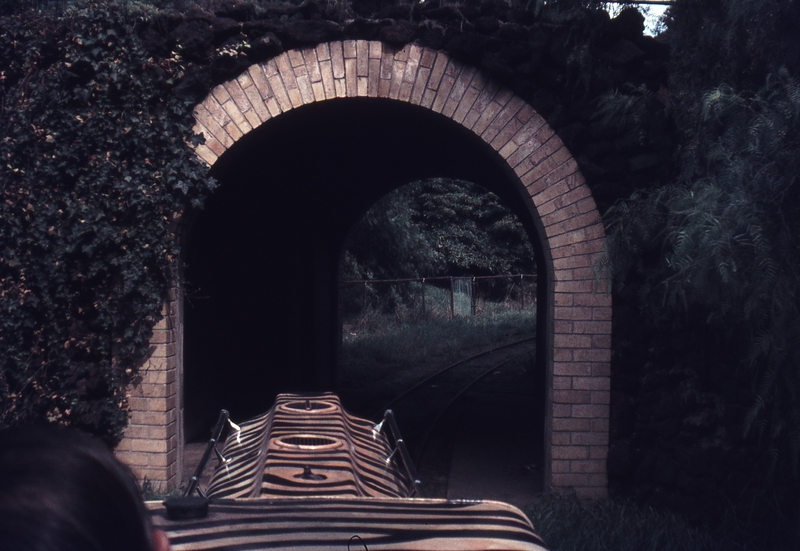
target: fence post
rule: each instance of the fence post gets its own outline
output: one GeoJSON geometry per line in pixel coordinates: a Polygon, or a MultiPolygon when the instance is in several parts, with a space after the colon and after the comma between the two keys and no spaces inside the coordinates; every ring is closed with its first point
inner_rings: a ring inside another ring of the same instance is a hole
{"type": "Polygon", "coordinates": [[[523,274],[520,274],[520,283],[521,303],[520,310],[522,311],[525,309],[525,305],[524,276],[523,274]]]}
{"type": "Polygon", "coordinates": [[[451,314],[451,318],[455,318],[454,311],[454,296],[453,277],[451,276],[449,277],[450,289],[450,300],[451,314]]]}
{"type": "Polygon", "coordinates": [[[476,313],[476,278],[473,276],[471,280],[470,296],[471,302],[471,315],[474,317],[476,313]]]}
{"type": "Polygon", "coordinates": [[[366,314],[367,300],[367,282],[368,281],[364,280],[363,285],[363,289],[362,310],[362,314],[366,314]]]}
{"type": "Polygon", "coordinates": [[[421,284],[422,286],[422,315],[423,319],[427,319],[426,312],[425,286],[425,278],[422,278],[421,284]]]}

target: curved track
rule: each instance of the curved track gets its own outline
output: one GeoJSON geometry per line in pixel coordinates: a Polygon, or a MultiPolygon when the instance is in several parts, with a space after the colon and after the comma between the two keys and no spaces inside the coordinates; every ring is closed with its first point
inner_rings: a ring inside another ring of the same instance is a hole
{"type": "Polygon", "coordinates": [[[438,370],[402,392],[375,413],[372,417],[380,417],[385,409],[393,409],[398,423],[408,443],[415,460],[418,464],[432,434],[444,416],[457,400],[476,385],[522,354],[529,353],[536,337],[530,337],[483,351],[438,370]]]}

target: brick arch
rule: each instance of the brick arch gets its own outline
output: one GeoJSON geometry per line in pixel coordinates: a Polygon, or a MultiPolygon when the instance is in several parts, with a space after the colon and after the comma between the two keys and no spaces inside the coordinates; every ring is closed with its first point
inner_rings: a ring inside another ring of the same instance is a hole
{"type": "MultiPolygon", "coordinates": [[[[606,234],[594,201],[575,160],[556,134],[533,108],[475,68],[452,59],[445,53],[411,44],[398,50],[379,42],[348,40],[288,51],[268,61],[252,66],[238,77],[216,87],[195,109],[196,132],[205,135],[205,143],[196,147],[196,153],[209,167],[244,135],[274,117],[307,104],[338,98],[373,97],[409,102],[449,118],[474,133],[499,154],[524,187],[540,232],[548,278],[548,311],[540,313],[540,320],[547,322],[546,345],[547,392],[545,484],[553,488],[573,486],[581,496],[601,497],[607,494],[606,460],[608,449],[610,383],[611,301],[603,283],[595,279],[592,267],[603,248],[606,234]]],[[[155,336],[155,367],[178,375],[147,374],[151,361],[145,368],[144,382],[180,380],[180,300],[174,300],[155,336]]],[[[178,470],[170,464],[180,462],[174,447],[181,431],[178,411],[165,418],[177,428],[166,446],[151,442],[150,448],[165,455],[167,478],[178,470]]],[[[147,407],[160,400],[157,410],[174,408],[176,389],[159,390],[158,385],[141,384],[131,395],[153,395],[147,407]]],[[[120,455],[146,448],[146,438],[135,437],[142,428],[134,422],[137,412],[132,403],[131,436],[122,441],[120,455]]],[[[151,480],[161,480],[153,466],[146,464],[151,480]]]]}

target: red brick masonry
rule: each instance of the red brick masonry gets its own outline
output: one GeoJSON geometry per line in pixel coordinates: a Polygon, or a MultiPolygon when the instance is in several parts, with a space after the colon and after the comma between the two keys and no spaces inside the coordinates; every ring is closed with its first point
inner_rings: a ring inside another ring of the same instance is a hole
{"type": "MultiPolygon", "coordinates": [[[[206,143],[195,148],[198,156],[210,166],[243,135],[281,113],[315,102],[344,97],[376,97],[408,102],[450,118],[476,134],[503,157],[525,187],[544,230],[543,247],[550,254],[551,312],[540,312],[540,320],[550,322],[546,345],[549,349],[545,482],[554,488],[574,487],[582,497],[604,497],[607,492],[606,458],[608,451],[610,384],[611,298],[593,270],[605,242],[604,228],[589,189],[575,161],[560,139],[530,105],[474,68],[450,59],[445,53],[410,44],[399,50],[378,42],[354,40],[321,44],[316,47],[290,51],[250,68],[235,79],[218,86],[195,108],[196,132],[205,135],[206,143]]],[[[155,353],[142,371],[142,382],[131,389],[132,420],[117,454],[141,476],[171,488],[179,484],[177,463],[179,426],[176,393],[180,368],[180,317],[173,301],[153,339],[155,353]]]]}

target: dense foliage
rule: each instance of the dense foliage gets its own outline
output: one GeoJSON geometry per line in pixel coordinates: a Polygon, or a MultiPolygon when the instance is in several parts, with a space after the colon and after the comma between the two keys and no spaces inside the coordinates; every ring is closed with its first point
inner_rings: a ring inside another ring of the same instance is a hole
{"type": "Polygon", "coordinates": [[[590,502],[582,502],[573,494],[550,493],[542,495],[527,506],[526,511],[548,548],[554,551],[719,551],[733,549],[736,543],[730,535],[713,533],[705,529],[691,526],[682,518],[664,510],[660,510],[626,501],[611,500],[590,502]]]}
{"type": "Polygon", "coordinates": [[[528,235],[517,217],[492,193],[475,184],[444,179],[433,179],[409,184],[389,194],[373,206],[351,232],[345,250],[343,265],[346,278],[371,279],[414,277],[485,275],[502,275],[516,273],[533,273],[535,269],[534,253],[528,235]]]}
{"type": "Polygon", "coordinates": [[[678,159],[680,171],[671,184],[639,191],[609,213],[612,258],[621,296],[637,304],[652,333],[705,335],[705,339],[652,361],[693,371],[717,396],[717,420],[736,412],[742,396],[748,396],[748,407],[739,413],[736,433],[720,432],[711,448],[754,447],[747,481],[722,487],[737,517],[777,523],[796,515],[800,449],[800,315],[800,190],[796,184],[800,168],[800,46],[794,33],[800,18],[800,8],[796,2],[740,0],[682,0],[670,7],[665,36],[673,51],[669,109],[682,136],[678,159]]]}
{"type": "Polygon", "coordinates": [[[132,2],[99,2],[72,9],[57,17],[29,10],[0,18],[0,184],[0,366],[0,426],[49,421],[82,427],[115,442],[127,420],[125,389],[147,352],[152,329],[159,320],[178,254],[173,228],[175,215],[199,203],[212,185],[187,143],[193,141],[191,104],[170,93],[179,68],[171,62],[156,62],[144,54],[133,28],[141,13],[132,2]]]}

